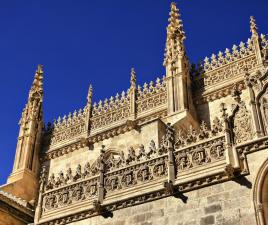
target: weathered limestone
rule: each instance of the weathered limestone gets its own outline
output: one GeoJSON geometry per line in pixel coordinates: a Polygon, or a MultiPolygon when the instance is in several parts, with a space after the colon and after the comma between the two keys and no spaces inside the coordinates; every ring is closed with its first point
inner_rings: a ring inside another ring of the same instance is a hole
{"type": "Polygon", "coordinates": [[[259,35],[254,17],[250,17],[250,26],[251,36],[245,45],[242,41],[239,45],[206,59],[202,65],[190,67],[184,44],[185,35],[180,15],[175,3],[172,3],[167,33],[166,47],[164,63],[166,74],[162,79],[145,83],[142,87],[136,84],[136,74],[133,68],[130,74],[130,88],[111,98],[92,104],[93,89],[89,87],[87,101],[83,108],[48,124],[42,131],[42,71],[39,66],[22,121],[13,172],[2,189],[30,201],[35,197],[35,209],[34,224],[116,225],[152,225],[156,224],[185,225],[264,225],[268,223],[268,129],[268,53],[268,42],[265,35],[259,35]],[[43,165],[37,180],[39,164],[43,165]],[[25,187],[26,182],[30,188],[25,187]]]}

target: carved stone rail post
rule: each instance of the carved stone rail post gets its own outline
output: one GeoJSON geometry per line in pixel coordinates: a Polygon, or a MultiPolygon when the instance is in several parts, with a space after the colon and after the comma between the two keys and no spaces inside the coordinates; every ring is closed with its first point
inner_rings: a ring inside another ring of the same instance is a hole
{"type": "Polygon", "coordinates": [[[174,143],[175,139],[174,134],[174,130],[170,123],[167,124],[167,125],[165,141],[165,147],[167,148],[168,154],[168,181],[164,183],[164,186],[168,194],[173,194],[173,185],[175,181],[175,166],[174,153],[173,155],[174,149],[174,143]]]}
{"type": "Polygon", "coordinates": [[[233,147],[233,139],[231,127],[229,117],[228,119],[228,115],[226,112],[225,104],[223,103],[220,104],[222,114],[223,124],[225,136],[226,144],[226,161],[227,165],[226,167],[226,171],[228,174],[228,176],[232,176],[233,175],[229,172],[233,170],[230,168],[240,168],[239,163],[238,156],[236,151],[233,147]]]}
{"type": "Polygon", "coordinates": [[[45,166],[43,166],[40,174],[40,182],[39,193],[38,200],[35,212],[34,224],[37,224],[40,218],[41,218],[42,208],[42,195],[44,191],[44,188],[46,180],[46,170],[45,166]]]}
{"type": "Polygon", "coordinates": [[[105,168],[104,161],[104,153],[105,149],[104,151],[105,146],[103,144],[102,147],[100,154],[99,163],[99,169],[100,173],[99,178],[99,186],[98,199],[99,203],[102,203],[104,199],[104,172],[105,168]]]}
{"type": "Polygon", "coordinates": [[[136,118],[136,74],[134,68],[132,68],[131,71],[131,77],[130,81],[131,85],[129,91],[130,89],[129,93],[130,97],[130,118],[131,120],[135,120],[136,118]]]}
{"type": "Polygon", "coordinates": [[[91,124],[92,108],[92,100],[93,90],[91,84],[89,87],[87,99],[87,106],[86,104],[87,112],[86,123],[87,123],[86,127],[87,131],[87,135],[91,134],[90,133],[91,128],[91,124]]]}

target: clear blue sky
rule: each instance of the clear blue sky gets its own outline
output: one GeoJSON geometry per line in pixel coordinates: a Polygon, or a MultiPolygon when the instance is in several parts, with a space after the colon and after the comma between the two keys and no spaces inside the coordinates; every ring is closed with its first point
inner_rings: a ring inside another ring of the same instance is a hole
{"type": "MultiPolygon", "coordinates": [[[[12,168],[16,146],[18,131],[18,123],[23,108],[28,96],[28,92],[38,63],[43,64],[45,74],[44,85],[45,91],[44,106],[45,122],[84,106],[89,83],[93,85],[94,90],[93,99],[97,101],[113,95],[118,91],[126,90],[129,86],[130,68],[135,66],[138,83],[154,80],[165,73],[162,64],[166,34],[166,30],[170,1],[164,0],[82,0],[78,1],[72,0],[12,0],[6,1],[0,0],[0,99],[1,105],[0,116],[1,120],[0,141],[0,184],[4,184],[12,168]]],[[[268,0],[180,0],[178,5],[181,11],[187,38],[186,43],[187,50],[191,63],[217,52],[247,39],[250,35],[249,30],[249,15],[255,15],[260,32],[268,34],[268,0]]]]}

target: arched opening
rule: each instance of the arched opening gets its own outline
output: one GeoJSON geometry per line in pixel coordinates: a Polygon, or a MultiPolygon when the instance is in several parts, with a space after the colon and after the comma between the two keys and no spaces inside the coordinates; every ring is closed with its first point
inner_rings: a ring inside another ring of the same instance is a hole
{"type": "Polygon", "coordinates": [[[268,158],[263,164],[260,169],[260,170],[257,175],[254,188],[254,196],[253,194],[254,200],[255,209],[257,220],[257,224],[260,225],[268,225],[268,158]]]}

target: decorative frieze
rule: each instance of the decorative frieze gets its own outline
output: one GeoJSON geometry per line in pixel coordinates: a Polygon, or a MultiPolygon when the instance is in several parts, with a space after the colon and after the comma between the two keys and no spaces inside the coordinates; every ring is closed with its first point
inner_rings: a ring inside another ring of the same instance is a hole
{"type": "MultiPolygon", "coordinates": [[[[159,178],[167,176],[167,155],[162,157],[156,158],[151,160],[147,160],[142,163],[129,163],[133,165],[131,165],[121,169],[112,171],[105,174],[105,184],[107,196],[111,192],[116,191],[130,187],[137,186],[146,182],[152,181],[159,178]]],[[[127,159],[133,158],[134,161],[134,154],[130,156],[127,159]]]]}
{"type": "Polygon", "coordinates": [[[43,195],[43,214],[44,214],[49,211],[57,209],[79,202],[89,200],[91,200],[98,195],[98,184],[99,182],[97,177],[94,178],[91,178],[80,182],[69,185],[66,185],[55,190],[50,191],[46,191],[43,195]]]}
{"type": "Polygon", "coordinates": [[[175,152],[175,154],[177,165],[177,172],[179,176],[180,171],[184,171],[190,169],[195,168],[199,166],[205,165],[209,163],[212,163],[225,158],[225,145],[224,147],[225,138],[223,135],[222,137],[218,137],[200,144],[184,149],[175,152]]]}

